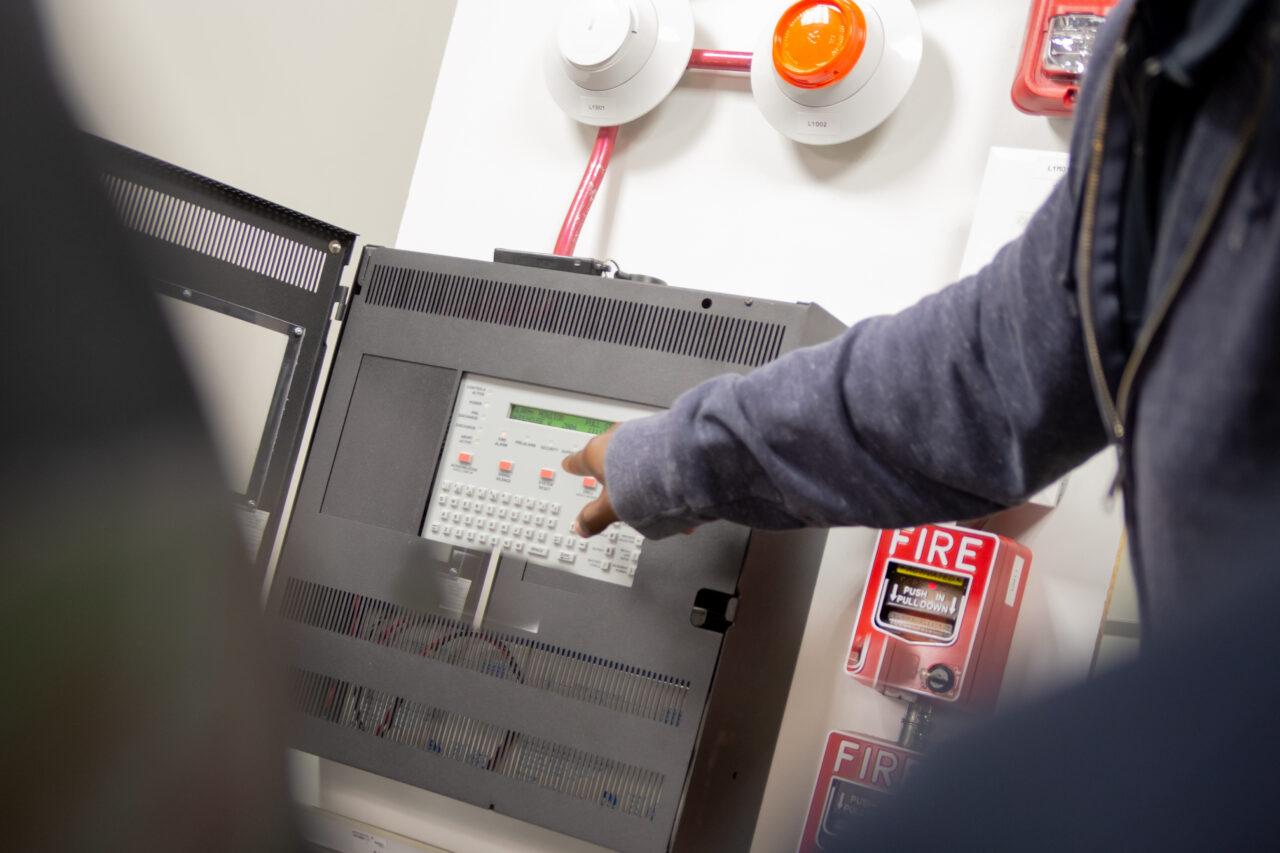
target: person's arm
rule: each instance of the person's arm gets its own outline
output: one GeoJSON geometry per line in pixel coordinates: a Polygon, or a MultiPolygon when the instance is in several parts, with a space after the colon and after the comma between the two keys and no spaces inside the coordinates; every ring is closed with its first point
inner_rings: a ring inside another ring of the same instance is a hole
{"type": "Polygon", "coordinates": [[[750,374],[716,378],[682,395],[669,412],[625,424],[566,461],[566,468],[603,474],[609,494],[579,517],[582,531],[593,534],[618,517],[651,538],[666,536],[716,518],[763,528],[848,525],[888,527],[983,515],[1020,502],[1105,446],[1105,435],[1091,389],[1073,292],[1064,284],[1075,208],[1069,180],[1063,180],[1019,237],[978,273],[894,316],[869,318],[827,344],[794,352],[750,374]]]}

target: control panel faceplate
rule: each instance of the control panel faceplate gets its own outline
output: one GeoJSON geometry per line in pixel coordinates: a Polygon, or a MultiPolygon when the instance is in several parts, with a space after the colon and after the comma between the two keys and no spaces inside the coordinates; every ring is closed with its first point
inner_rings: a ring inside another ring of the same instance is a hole
{"type": "Polygon", "coordinates": [[[572,524],[581,508],[600,495],[601,486],[594,478],[569,475],[561,469],[561,461],[614,423],[646,416],[659,410],[602,398],[468,374],[463,376],[422,534],[423,538],[463,547],[483,549],[501,548],[505,554],[536,564],[624,586],[632,585],[643,539],[634,529],[619,523],[593,539],[583,539],[573,534],[572,524]]]}

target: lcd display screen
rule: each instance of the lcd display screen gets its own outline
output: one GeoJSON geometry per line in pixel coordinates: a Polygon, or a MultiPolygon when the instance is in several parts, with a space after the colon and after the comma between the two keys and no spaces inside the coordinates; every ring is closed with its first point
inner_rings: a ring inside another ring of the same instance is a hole
{"type": "Polygon", "coordinates": [[[948,642],[955,638],[963,612],[963,605],[969,589],[970,578],[936,570],[891,561],[887,567],[880,605],[876,620],[880,627],[914,640],[929,642],[948,642]]]}
{"type": "Polygon", "coordinates": [[[517,404],[511,404],[509,410],[508,417],[513,420],[531,423],[595,435],[602,434],[614,425],[612,421],[517,404]]]}

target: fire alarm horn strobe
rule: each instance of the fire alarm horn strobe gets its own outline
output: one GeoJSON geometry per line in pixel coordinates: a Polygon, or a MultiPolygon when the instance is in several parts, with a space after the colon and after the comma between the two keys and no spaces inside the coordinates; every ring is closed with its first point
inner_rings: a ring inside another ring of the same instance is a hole
{"type": "Polygon", "coordinates": [[[1033,0],[1022,53],[1011,94],[1014,105],[1027,114],[1061,117],[1073,114],[1084,73],[1092,57],[1095,38],[1106,16],[1119,0],[1033,0]]]}
{"type": "Polygon", "coordinates": [[[1030,550],[1007,538],[977,530],[933,525],[881,532],[855,624],[845,672],[886,694],[906,698],[921,696],[974,710],[991,709],[997,700],[1031,561],[1030,550]]]}

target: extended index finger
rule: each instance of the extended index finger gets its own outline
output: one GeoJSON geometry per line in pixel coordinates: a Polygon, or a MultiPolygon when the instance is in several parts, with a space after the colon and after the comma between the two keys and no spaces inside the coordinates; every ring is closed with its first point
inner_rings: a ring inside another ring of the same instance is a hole
{"type": "Polygon", "coordinates": [[[564,458],[562,462],[562,468],[569,474],[580,476],[589,476],[593,473],[587,463],[586,458],[586,449],[584,448],[564,458]]]}

